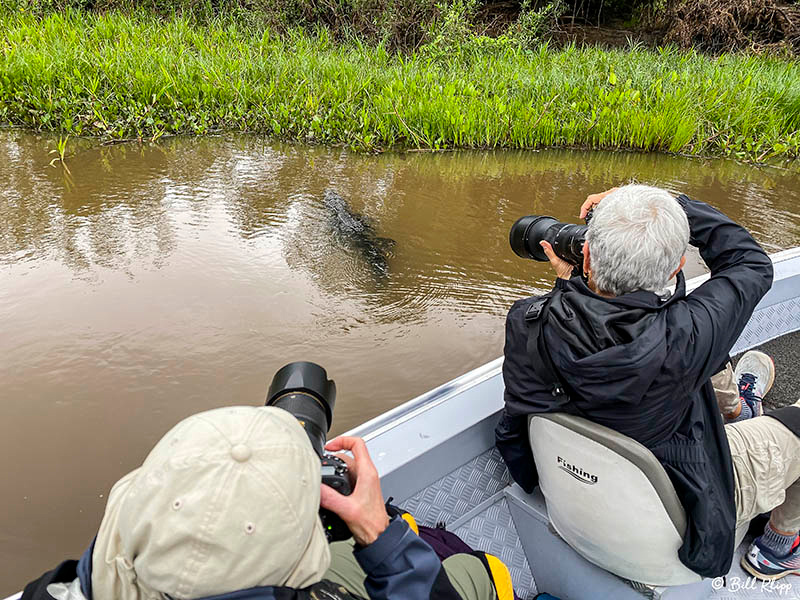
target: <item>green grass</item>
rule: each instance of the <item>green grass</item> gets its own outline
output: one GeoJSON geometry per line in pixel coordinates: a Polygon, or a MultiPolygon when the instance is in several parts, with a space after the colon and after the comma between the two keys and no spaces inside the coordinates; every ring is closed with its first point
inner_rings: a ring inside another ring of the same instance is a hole
{"type": "Polygon", "coordinates": [[[276,138],[344,145],[366,150],[394,147],[425,149],[566,146],[655,150],[693,154],[725,154],[762,161],[795,158],[800,150],[800,65],[795,61],[749,56],[712,57],[669,49],[651,51],[640,48],[616,51],[572,47],[556,50],[545,45],[532,52],[501,40],[477,37],[459,44],[430,44],[409,55],[391,54],[379,46],[332,42],[326,33],[277,35],[240,27],[230,20],[197,27],[178,17],[165,20],[143,14],[61,12],[43,17],[0,11],[0,122],[77,136],[154,139],[166,134],[240,131],[264,133],[276,138]]]}

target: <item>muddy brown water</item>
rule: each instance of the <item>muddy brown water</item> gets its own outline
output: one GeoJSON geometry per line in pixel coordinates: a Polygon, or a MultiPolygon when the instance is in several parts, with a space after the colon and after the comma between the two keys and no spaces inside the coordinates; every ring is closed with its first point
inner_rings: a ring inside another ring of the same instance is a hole
{"type": "MultiPolygon", "coordinates": [[[[179,419],[198,411],[229,404],[261,404],[274,370],[292,360],[313,360],[325,366],[339,387],[333,433],[341,432],[502,354],[504,314],[513,300],[550,286],[553,277],[547,266],[516,258],[508,247],[508,227],[522,214],[542,213],[573,221],[584,196],[634,178],[709,201],[743,224],[771,251],[800,245],[800,176],[788,172],[756,169],[725,161],[700,161],[657,155],[568,151],[358,155],[342,150],[271,144],[256,138],[177,139],[156,144],[101,147],[95,143],[70,141],[66,166],[49,166],[54,139],[14,131],[0,132],[0,461],[4,509],[0,515],[0,598],[67,557],[78,557],[94,535],[110,485],[141,462],[152,445],[179,419]],[[326,190],[334,190],[373,222],[376,234],[396,240],[383,272],[373,266],[363,249],[334,234],[322,199],[326,190]]],[[[687,274],[703,270],[694,259],[687,274]]]]}

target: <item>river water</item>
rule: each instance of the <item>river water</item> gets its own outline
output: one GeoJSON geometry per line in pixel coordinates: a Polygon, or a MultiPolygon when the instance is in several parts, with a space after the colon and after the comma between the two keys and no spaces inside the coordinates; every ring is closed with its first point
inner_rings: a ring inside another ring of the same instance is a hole
{"type": "MultiPolygon", "coordinates": [[[[185,138],[148,145],[128,144],[103,147],[94,142],[69,140],[66,167],[50,165],[55,139],[13,131],[0,131],[0,464],[5,509],[0,514],[0,598],[65,558],[78,556],[94,536],[110,485],[141,462],[149,449],[175,422],[194,412],[228,404],[261,404],[274,370],[292,360],[313,360],[325,366],[339,389],[332,433],[341,432],[502,354],[504,313],[515,299],[549,287],[553,277],[547,266],[516,258],[507,245],[508,228],[522,214],[542,213],[573,221],[586,194],[635,179],[705,199],[748,227],[770,251],[800,245],[800,176],[786,172],[751,168],[726,161],[699,161],[658,155],[567,151],[428,153],[356,155],[344,150],[281,145],[250,137],[185,138]],[[334,190],[371,221],[377,236],[394,239],[394,246],[379,245],[385,264],[376,265],[376,253],[336,233],[322,196],[334,190]]],[[[690,261],[687,275],[703,272],[697,258],[690,261]]]]}

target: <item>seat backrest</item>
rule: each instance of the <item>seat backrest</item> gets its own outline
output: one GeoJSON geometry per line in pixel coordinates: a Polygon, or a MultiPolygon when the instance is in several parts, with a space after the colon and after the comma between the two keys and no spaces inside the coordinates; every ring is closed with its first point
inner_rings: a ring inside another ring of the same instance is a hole
{"type": "Polygon", "coordinates": [[[560,413],[532,416],[529,421],[530,441],[550,521],[560,536],[574,549],[591,562],[621,577],[652,585],[678,585],[700,581],[701,577],[684,566],[676,556],[686,528],[685,513],[672,484],[660,463],[648,449],[631,438],[582,418],[560,413]]]}

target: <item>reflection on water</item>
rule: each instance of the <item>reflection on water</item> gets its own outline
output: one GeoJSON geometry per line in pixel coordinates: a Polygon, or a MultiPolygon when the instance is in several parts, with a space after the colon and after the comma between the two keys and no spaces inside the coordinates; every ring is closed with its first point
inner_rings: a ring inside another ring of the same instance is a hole
{"type": "MultiPolygon", "coordinates": [[[[562,152],[504,152],[355,156],[342,150],[275,145],[253,138],[176,139],[156,145],[99,147],[78,141],[67,161],[72,173],[48,166],[53,140],[16,132],[0,132],[0,423],[0,467],[5,478],[6,508],[0,522],[0,595],[11,592],[66,556],[78,556],[95,531],[110,484],[141,461],[152,444],[175,422],[192,412],[231,403],[260,404],[274,370],[294,359],[323,363],[340,388],[333,430],[340,432],[501,354],[504,314],[512,300],[552,284],[548,267],[516,258],[507,245],[508,228],[521,214],[542,213],[573,221],[585,195],[634,178],[707,200],[747,226],[770,251],[800,244],[799,176],[773,170],[761,171],[722,161],[705,162],[643,154],[562,152]],[[394,239],[376,273],[376,255],[344,233],[323,199],[329,190],[341,195],[351,212],[371,223],[373,239],[394,239]]],[[[695,260],[689,275],[702,269],[695,260]]]]}

